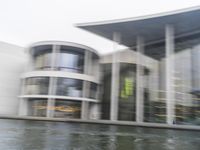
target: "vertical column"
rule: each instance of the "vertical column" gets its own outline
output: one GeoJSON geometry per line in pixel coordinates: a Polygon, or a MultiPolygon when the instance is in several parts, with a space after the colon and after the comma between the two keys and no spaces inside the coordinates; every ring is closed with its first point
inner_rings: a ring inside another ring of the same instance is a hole
{"type": "Polygon", "coordinates": [[[173,78],[174,70],[174,29],[172,25],[166,25],[165,30],[165,45],[166,63],[166,97],[167,115],[167,123],[169,124],[173,124],[174,118],[174,82],[173,78]]]}
{"type": "MultiPolygon", "coordinates": [[[[48,117],[52,117],[54,116],[54,112],[55,100],[50,98],[47,101],[47,109],[46,116],[48,117]]],[[[57,52],[59,48],[59,46],[53,45],[52,51],[51,66],[51,70],[55,70],[54,69],[56,65],[57,52]]],[[[49,82],[49,88],[48,95],[53,95],[55,94],[56,86],[56,78],[50,77],[49,82]]]]}
{"type": "MultiPolygon", "coordinates": [[[[19,101],[19,108],[18,113],[20,116],[27,115],[28,115],[28,111],[27,113],[28,110],[27,107],[28,107],[27,103],[27,99],[25,98],[20,98],[19,101]]],[[[23,77],[21,80],[21,88],[22,86],[20,93],[20,95],[25,95],[25,80],[23,77]]]]}
{"type": "MultiPolygon", "coordinates": [[[[89,117],[89,102],[87,101],[82,101],[81,112],[81,119],[88,119],[89,117]]],[[[88,97],[89,95],[90,83],[87,81],[83,81],[83,97],[88,97]]]]}
{"type": "Polygon", "coordinates": [[[137,64],[136,71],[136,122],[143,122],[144,112],[144,93],[143,80],[144,68],[142,62],[143,64],[143,62],[142,58],[143,60],[144,46],[144,39],[140,36],[138,36],[137,39],[137,45],[136,49],[137,47],[137,51],[136,66],[137,64]]]}
{"type": "MultiPolygon", "coordinates": [[[[92,61],[91,63],[92,59],[92,53],[90,51],[86,50],[85,49],[84,62],[84,74],[89,74],[91,73],[92,61]]],[[[89,117],[89,102],[87,101],[82,101],[81,110],[81,119],[88,119],[89,117]]],[[[90,83],[87,81],[83,81],[83,97],[88,98],[89,96],[90,83]]]]}
{"type": "MultiPolygon", "coordinates": [[[[112,57],[112,73],[111,77],[112,75],[111,88],[111,101],[110,106],[111,104],[110,109],[110,120],[114,121],[118,119],[118,105],[119,89],[119,73],[120,69],[119,56],[119,52],[115,52],[114,53],[112,57]]],[[[117,49],[117,47],[120,43],[121,37],[120,33],[114,32],[113,35],[113,47],[114,51],[118,50],[117,49]]]]}

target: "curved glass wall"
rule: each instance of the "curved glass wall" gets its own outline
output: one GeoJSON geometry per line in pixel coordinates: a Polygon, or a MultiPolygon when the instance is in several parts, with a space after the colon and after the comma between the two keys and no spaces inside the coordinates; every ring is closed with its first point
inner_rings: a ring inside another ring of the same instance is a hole
{"type": "Polygon", "coordinates": [[[56,45],[54,51],[53,49],[53,45],[43,45],[41,46],[37,46],[33,47],[31,51],[34,61],[34,69],[37,70],[52,70],[50,69],[57,70],[70,72],[79,73],[83,73],[97,76],[99,71],[99,60],[98,56],[94,53],[86,49],[82,49],[77,47],[66,46],[60,45],[56,45]]]}
{"type": "Polygon", "coordinates": [[[30,77],[32,78],[27,78],[25,81],[25,86],[24,90],[25,88],[24,94],[27,95],[31,95],[35,94],[40,95],[46,95],[48,94],[49,82],[49,77],[30,77]]]}
{"type": "Polygon", "coordinates": [[[64,78],[57,78],[57,84],[56,95],[67,96],[78,97],[82,97],[83,89],[83,81],[81,80],[76,79],[64,78]]]}
{"type": "Polygon", "coordinates": [[[79,52],[75,50],[70,50],[69,47],[65,46],[61,46],[60,50],[60,54],[59,52],[57,61],[56,65],[56,68],[59,70],[68,71],[70,72],[83,73],[84,63],[84,52],[79,52]]]}
{"type": "Polygon", "coordinates": [[[80,118],[81,110],[81,103],[80,101],[60,100],[55,100],[54,115],[54,117],[61,118],[80,118]]]}

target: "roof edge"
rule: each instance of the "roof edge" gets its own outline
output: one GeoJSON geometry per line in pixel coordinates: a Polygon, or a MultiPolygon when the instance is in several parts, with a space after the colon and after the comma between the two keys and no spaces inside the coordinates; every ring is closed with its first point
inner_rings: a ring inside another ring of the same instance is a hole
{"type": "Polygon", "coordinates": [[[176,10],[170,11],[159,13],[152,14],[148,15],[141,16],[128,18],[118,19],[110,20],[102,21],[92,22],[84,23],[80,23],[74,24],[75,27],[82,28],[88,26],[102,25],[107,24],[120,23],[124,22],[135,21],[149,19],[161,17],[172,15],[183,13],[184,13],[192,11],[200,10],[200,6],[193,6],[195,7],[184,8],[176,10]]]}

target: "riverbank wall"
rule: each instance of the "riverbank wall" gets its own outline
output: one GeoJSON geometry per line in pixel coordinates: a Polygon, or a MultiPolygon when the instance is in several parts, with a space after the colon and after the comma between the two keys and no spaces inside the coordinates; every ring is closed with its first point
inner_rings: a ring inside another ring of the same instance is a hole
{"type": "Polygon", "coordinates": [[[128,121],[119,121],[101,120],[89,120],[75,119],[57,118],[38,117],[26,116],[16,116],[0,115],[0,119],[9,119],[22,120],[39,121],[59,122],[79,123],[90,124],[99,124],[108,125],[125,126],[141,127],[150,128],[156,128],[165,129],[182,130],[187,130],[200,131],[200,126],[188,125],[171,125],[155,123],[140,123],[128,121]]]}

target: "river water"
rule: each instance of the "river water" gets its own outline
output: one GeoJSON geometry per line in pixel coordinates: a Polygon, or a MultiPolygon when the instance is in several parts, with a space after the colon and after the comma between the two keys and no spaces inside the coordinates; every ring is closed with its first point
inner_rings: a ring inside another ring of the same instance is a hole
{"type": "Polygon", "coordinates": [[[53,122],[32,121],[12,120],[0,119],[0,150],[200,150],[200,132],[194,131],[173,130],[163,129],[144,128],[138,127],[117,126],[86,124],[71,123],[53,122]]]}

